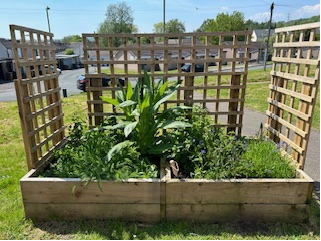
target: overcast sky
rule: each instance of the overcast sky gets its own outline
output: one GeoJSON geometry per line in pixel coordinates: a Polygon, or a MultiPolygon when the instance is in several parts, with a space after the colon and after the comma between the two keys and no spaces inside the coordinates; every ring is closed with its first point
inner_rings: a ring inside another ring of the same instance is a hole
{"type": "MultiPolygon", "coordinates": [[[[9,24],[13,24],[20,25],[41,30],[48,31],[48,27],[45,7],[51,8],[48,11],[51,30],[57,40],[68,35],[87,33],[92,33],[97,30],[98,26],[105,18],[106,9],[109,4],[121,2],[117,0],[50,0],[1,0],[0,9],[0,37],[6,38],[10,38],[9,24]]],[[[211,18],[215,18],[218,13],[233,13],[233,11],[238,11],[243,12],[245,16],[245,20],[249,19],[260,22],[269,21],[271,1],[265,0],[166,0],[165,15],[166,21],[176,18],[185,23],[186,31],[191,32],[197,29],[205,19],[211,18]]],[[[153,24],[163,21],[163,0],[124,0],[131,8],[133,12],[134,22],[137,26],[140,33],[150,33],[153,29],[153,24]]],[[[307,18],[320,14],[320,1],[314,0],[275,0],[274,3],[273,21],[285,21],[303,18],[307,18]]]]}

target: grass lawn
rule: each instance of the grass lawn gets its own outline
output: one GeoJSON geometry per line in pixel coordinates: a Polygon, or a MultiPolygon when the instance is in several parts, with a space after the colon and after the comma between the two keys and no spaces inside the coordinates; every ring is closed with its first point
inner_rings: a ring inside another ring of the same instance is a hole
{"type": "MultiPolygon", "coordinates": [[[[113,221],[84,221],[64,222],[55,220],[48,222],[34,222],[24,219],[23,205],[19,183],[20,178],[26,174],[27,170],[17,103],[13,102],[4,103],[0,102],[0,215],[0,239],[158,239],[213,239],[250,239],[271,239],[275,240],[284,239],[320,240],[320,203],[313,198],[309,222],[300,224],[248,222],[238,223],[193,223],[185,221],[173,222],[161,222],[151,225],[131,222],[113,221]]],[[[62,99],[66,126],[72,122],[72,116],[77,114],[85,120],[87,111],[86,98],[86,93],[62,99]]],[[[248,85],[247,96],[252,101],[246,102],[247,106],[260,110],[267,107],[265,94],[267,83],[248,85]]],[[[315,114],[320,116],[319,111],[320,101],[315,114]]]]}

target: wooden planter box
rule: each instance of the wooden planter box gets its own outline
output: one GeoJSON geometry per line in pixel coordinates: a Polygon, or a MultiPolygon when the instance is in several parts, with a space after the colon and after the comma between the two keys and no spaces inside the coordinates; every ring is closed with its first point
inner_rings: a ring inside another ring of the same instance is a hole
{"type": "Polygon", "coordinates": [[[53,218],[66,220],[89,219],[122,219],[134,221],[149,222],[155,222],[160,220],[160,189],[160,179],[130,179],[124,182],[106,181],[102,181],[102,192],[96,183],[90,183],[86,188],[79,178],[51,178],[33,177],[36,170],[32,170],[20,180],[22,194],[26,218],[37,220],[49,220],[53,218]]]}
{"type": "Polygon", "coordinates": [[[297,178],[293,179],[233,179],[216,181],[212,180],[196,179],[177,179],[167,180],[166,185],[166,218],[169,220],[176,220],[183,219],[188,220],[217,222],[224,221],[234,222],[243,221],[272,221],[301,222],[308,220],[310,203],[312,196],[314,181],[306,174],[301,170],[297,170],[297,178]]]}
{"type": "Polygon", "coordinates": [[[66,220],[89,219],[119,219],[151,223],[163,220],[188,220],[217,222],[222,221],[247,221],[251,220],[262,221],[277,221],[298,222],[307,221],[309,214],[309,205],[313,189],[313,180],[300,170],[297,171],[297,178],[293,179],[238,179],[217,181],[198,179],[171,179],[168,172],[166,176],[161,173],[161,179],[130,179],[124,182],[102,181],[102,192],[96,183],[91,183],[87,188],[79,179],[63,178],[46,178],[36,177],[37,170],[32,170],[20,180],[26,218],[37,220],[50,220],[54,218],[66,220]]]}

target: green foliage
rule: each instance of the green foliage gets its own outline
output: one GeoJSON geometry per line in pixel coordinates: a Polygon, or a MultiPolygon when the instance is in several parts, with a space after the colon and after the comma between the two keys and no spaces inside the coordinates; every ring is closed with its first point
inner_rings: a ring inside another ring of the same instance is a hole
{"type": "MultiPolygon", "coordinates": [[[[122,33],[128,33],[137,32],[137,28],[133,23],[133,16],[131,8],[124,2],[118,2],[120,3],[112,4],[108,5],[107,10],[105,16],[106,16],[105,20],[101,23],[99,25],[97,32],[101,34],[122,33]]],[[[122,43],[120,38],[114,38],[113,41],[113,46],[119,47],[122,43]]],[[[101,43],[103,47],[104,46],[108,46],[108,41],[107,39],[103,39],[101,43]]]]}
{"type": "MultiPolygon", "coordinates": [[[[240,31],[245,29],[244,18],[244,14],[238,11],[234,11],[232,14],[226,13],[219,13],[216,17],[216,19],[207,19],[203,22],[201,26],[197,31],[213,32],[224,31],[240,31]]],[[[218,44],[219,40],[218,37],[212,37],[211,39],[211,43],[214,44],[218,44]]],[[[226,41],[230,41],[234,38],[231,36],[227,36],[223,39],[226,41]]],[[[203,38],[202,41],[206,41],[203,38]]],[[[244,39],[239,39],[240,41],[244,39]]]]}
{"type": "Polygon", "coordinates": [[[272,142],[253,140],[248,140],[244,137],[237,137],[231,132],[228,136],[222,128],[212,128],[210,124],[211,122],[210,117],[206,115],[206,110],[201,110],[198,108],[194,108],[194,112],[200,113],[200,115],[193,115],[192,122],[192,128],[184,130],[168,132],[165,134],[168,141],[174,144],[172,149],[168,153],[167,158],[175,160],[179,165],[183,176],[187,177],[213,179],[246,178],[262,178],[266,177],[291,178],[295,177],[295,169],[291,166],[286,158],[282,157],[280,152],[273,146],[272,142]]]}
{"type": "MultiPolygon", "coordinates": [[[[177,19],[172,19],[165,23],[165,32],[168,33],[184,33],[185,31],[185,24],[177,19]]],[[[153,31],[155,33],[163,33],[163,27],[164,29],[163,22],[160,22],[153,25],[153,31]]]]}
{"type": "Polygon", "coordinates": [[[61,41],[64,43],[80,42],[82,42],[82,37],[79,35],[70,35],[63,37],[61,41]]]}
{"type": "Polygon", "coordinates": [[[117,128],[124,129],[124,135],[137,143],[140,151],[143,155],[154,154],[160,154],[172,146],[164,144],[160,135],[164,129],[183,128],[190,127],[190,124],[184,121],[177,121],[173,113],[176,111],[182,111],[189,107],[180,107],[170,108],[164,111],[160,112],[159,111],[160,106],[172,96],[179,87],[179,83],[169,86],[167,81],[163,84],[161,79],[156,86],[145,70],[144,75],[144,79],[139,80],[133,92],[133,89],[129,81],[127,90],[121,87],[121,91],[116,92],[116,99],[102,97],[103,100],[114,105],[118,108],[122,109],[125,115],[125,119],[121,122],[116,124],[117,128]]]}
{"type": "Polygon", "coordinates": [[[74,53],[73,49],[71,48],[67,48],[64,53],[66,55],[73,55],[74,53]]]}
{"type": "Polygon", "coordinates": [[[98,181],[99,186],[102,180],[121,180],[131,178],[155,178],[159,175],[155,166],[150,164],[142,158],[134,143],[120,142],[124,140],[124,136],[119,130],[115,129],[106,130],[101,127],[86,131],[83,122],[76,121],[71,128],[68,138],[68,143],[61,149],[55,152],[55,160],[47,171],[43,176],[52,176],[72,178],[80,178],[88,184],[92,181],[98,181]],[[119,142],[123,143],[122,148],[119,148],[119,142]]]}
{"type": "Polygon", "coordinates": [[[264,141],[256,140],[248,140],[248,147],[241,157],[241,161],[238,170],[239,175],[246,178],[291,178],[295,177],[295,170],[294,166],[290,165],[289,159],[285,157],[280,154],[280,146],[269,140],[264,141]]]}

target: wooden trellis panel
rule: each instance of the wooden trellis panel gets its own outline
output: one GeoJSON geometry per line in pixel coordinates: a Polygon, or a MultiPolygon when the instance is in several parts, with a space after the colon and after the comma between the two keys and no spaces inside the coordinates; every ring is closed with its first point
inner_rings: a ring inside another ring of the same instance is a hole
{"type": "Polygon", "coordinates": [[[303,169],[305,160],[311,125],[318,89],[320,77],[320,42],[316,38],[320,28],[320,23],[308,24],[275,29],[276,37],[274,45],[273,65],[271,73],[270,95],[268,99],[269,105],[267,112],[268,118],[266,126],[270,137],[275,143],[279,143],[281,147],[297,161],[298,167],[303,169]]]}
{"type": "Polygon", "coordinates": [[[58,81],[58,74],[56,70],[56,66],[55,51],[53,41],[53,34],[20,26],[10,25],[11,36],[17,79],[15,79],[15,85],[18,105],[21,122],[27,162],[29,170],[37,167],[43,163],[50,155],[55,148],[61,144],[64,139],[64,134],[65,128],[63,122],[62,104],[60,96],[60,89],[58,81]],[[49,66],[46,72],[45,65],[49,66]],[[50,68],[54,65],[54,71],[50,68]]]}
{"type": "Polygon", "coordinates": [[[205,108],[211,109],[210,114],[213,115],[214,125],[226,126],[229,131],[234,131],[241,136],[247,73],[251,40],[251,31],[241,31],[239,32],[195,33],[173,34],[83,34],[84,61],[87,84],[87,100],[88,106],[89,126],[98,126],[106,115],[122,114],[111,105],[102,101],[99,96],[106,95],[115,96],[115,91],[120,90],[116,85],[117,78],[124,79],[126,88],[129,80],[134,85],[143,75],[144,68],[155,82],[159,79],[173,81],[183,81],[175,99],[171,99],[164,104],[165,109],[170,105],[187,105],[198,104],[205,108]],[[103,87],[101,77],[111,79],[111,86],[103,87]],[[191,64],[191,72],[182,72],[181,67],[185,64],[191,64]],[[204,70],[200,72],[195,71],[195,65],[202,65],[204,70]],[[89,73],[89,66],[96,66],[96,73],[89,73]]]}

